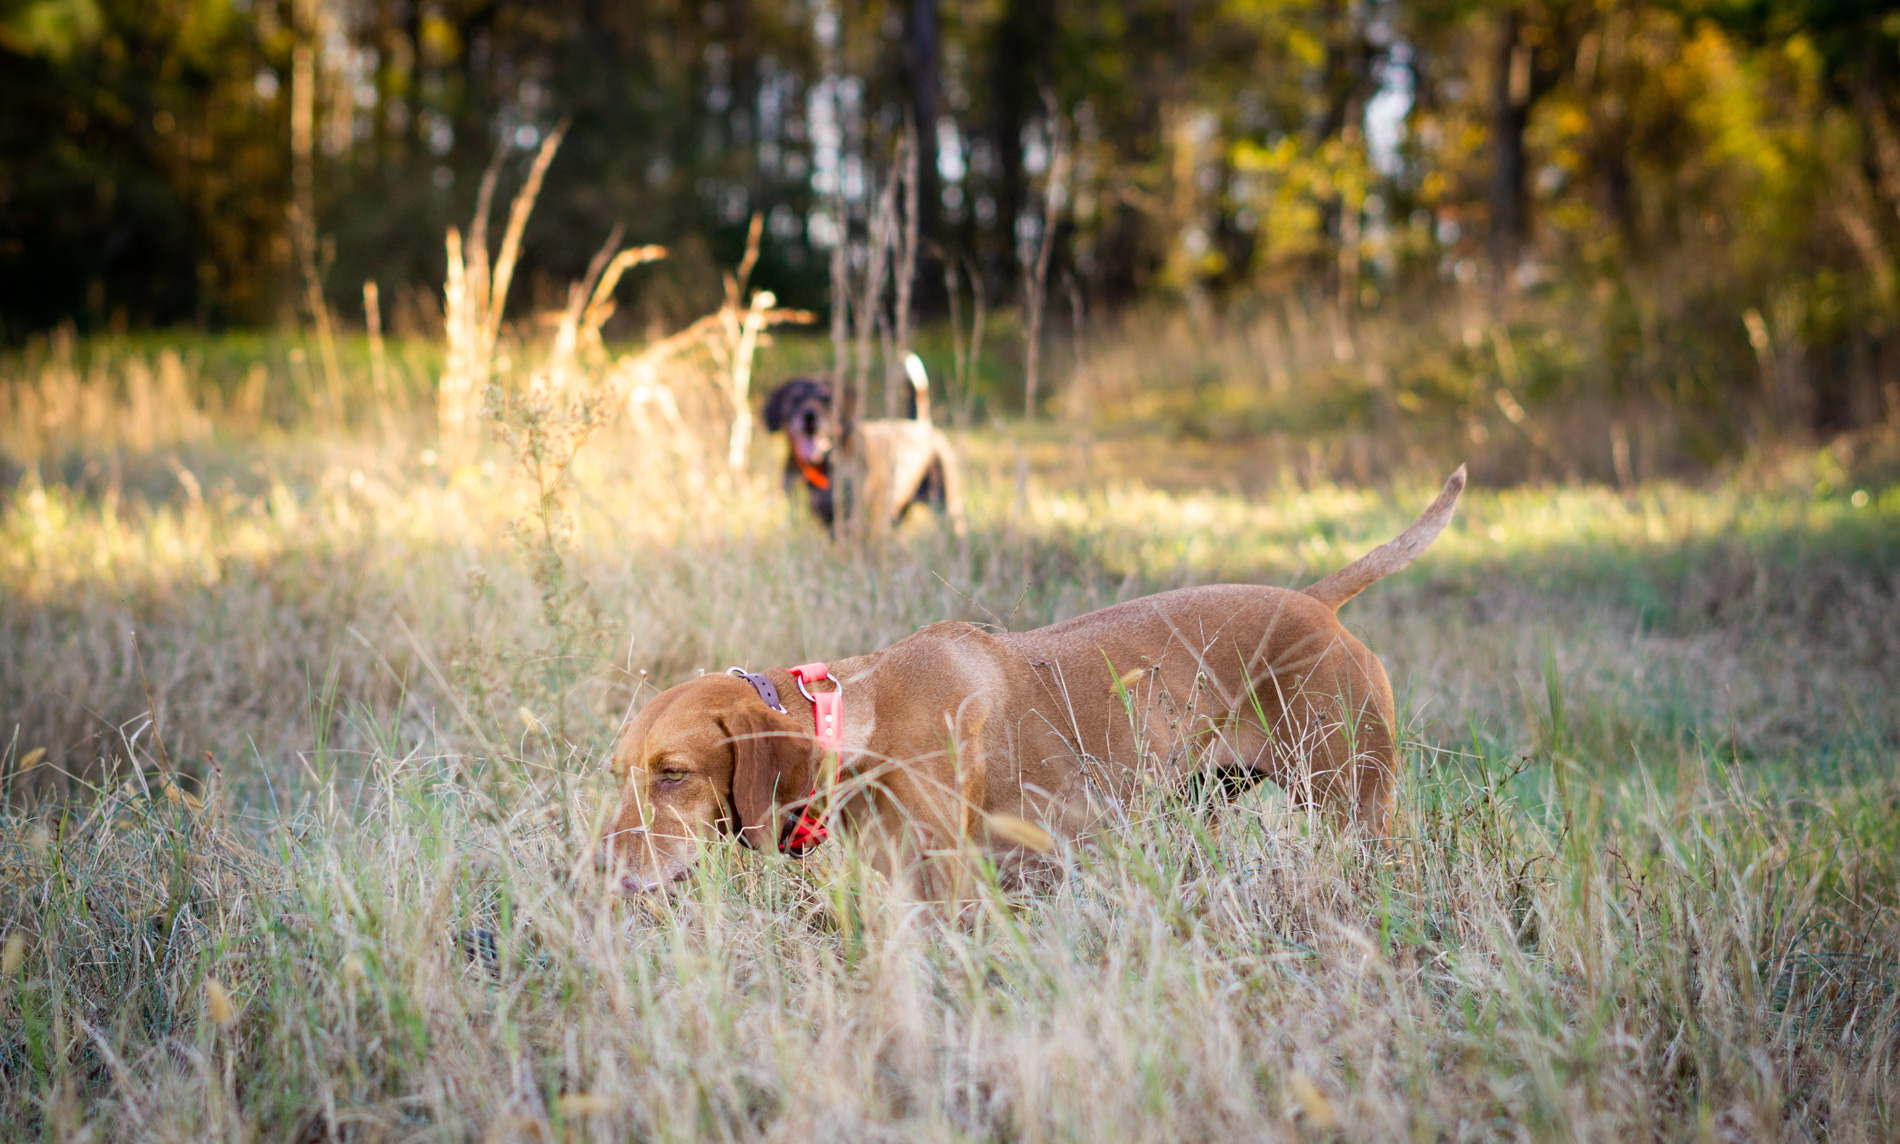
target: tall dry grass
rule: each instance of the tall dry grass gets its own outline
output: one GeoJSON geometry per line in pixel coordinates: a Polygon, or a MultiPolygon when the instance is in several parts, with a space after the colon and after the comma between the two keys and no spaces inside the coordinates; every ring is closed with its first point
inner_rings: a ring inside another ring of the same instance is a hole
{"type": "Polygon", "coordinates": [[[1516,751],[1505,727],[1475,725],[1462,752],[1413,741],[1400,855],[1380,862],[1266,794],[1220,808],[1212,794],[1153,793],[1127,805],[1048,893],[1015,897],[993,888],[972,924],[956,929],[889,892],[844,843],[802,866],[717,847],[683,901],[646,910],[607,900],[573,863],[602,814],[601,788],[576,774],[586,755],[548,747],[546,726],[525,725],[490,754],[440,726],[450,714],[417,696],[380,711],[335,681],[308,693],[325,725],[259,793],[237,795],[257,760],[226,760],[207,785],[175,784],[152,736],[128,735],[136,762],[66,813],[14,814],[7,824],[10,954],[4,1116],[17,1130],[61,1138],[610,1139],[861,1137],[1051,1139],[1518,1137],[1891,1138],[1896,1063],[1894,781],[1877,766],[1791,798],[1774,773],[1691,746],[1645,765],[1593,755],[1558,662],[1534,730],[1516,751]]]}
{"type": "Polygon", "coordinates": [[[575,865],[610,796],[598,760],[628,703],[696,669],[857,652],[949,615],[1028,626],[1166,585],[1241,573],[1282,578],[1336,564],[1397,526],[1417,498],[1319,486],[1259,499],[1017,482],[1006,452],[977,449],[969,547],[924,530],[881,550],[835,549],[758,484],[721,492],[645,466],[630,422],[616,422],[576,457],[571,572],[603,623],[556,689],[535,571],[502,535],[539,493],[495,454],[425,466],[414,443],[329,441],[322,464],[208,494],[118,506],[31,479],[6,505],[0,667],[9,736],[1,925],[12,937],[0,1039],[0,1120],[10,1138],[191,1139],[1060,1138],[1787,1138],[1890,1139],[1897,1077],[1895,710],[1885,666],[1900,643],[1891,605],[1895,492],[1816,499],[1784,474],[1766,488],[1480,491],[1419,573],[1382,586],[1346,616],[1386,657],[1409,711],[1404,841],[1394,861],[1375,861],[1263,791],[1220,809],[1212,792],[1154,792],[1125,807],[1046,894],[992,892],[972,925],[948,929],[880,884],[844,845],[801,867],[719,847],[682,901],[650,911],[611,902],[575,865]],[[55,766],[82,779],[33,788],[55,766]]]}
{"type": "MultiPolygon", "coordinates": [[[[1481,483],[1589,480],[1628,488],[1649,480],[1697,478],[1738,458],[1783,449],[1806,449],[1857,425],[1862,432],[1900,424],[1900,389],[1863,368],[1840,387],[1840,407],[1829,421],[1790,416],[1774,369],[1748,357],[1742,316],[1668,340],[1621,308],[1581,297],[1575,283],[1516,299],[1502,316],[1471,286],[1392,302],[1362,316],[1343,337],[1330,305],[1295,290],[1242,303],[1220,319],[1174,310],[1137,311],[1090,327],[1081,321],[1055,338],[1069,374],[1050,405],[1065,421],[1108,437],[1156,432],[1213,444],[1270,445],[1277,453],[1317,453],[1331,475],[1363,484],[1382,482],[1449,454],[1465,458],[1481,483]]],[[[991,381],[1014,394],[1006,374],[991,381]]]]}
{"type": "Polygon", "coordinates": [[[1892,441],[1779,456],[1712,483],[1478,489],[1421,565],[1351,605],[1344,618],[1385,658],[1402,698],[1407,774],[1395,853],[1367,853],[1262,788],[1225,805],[1218,788],[1146,790],[1061,858],[1061,878],[1034,894],[991,885],[967,925],[948,925],[874,876],[845,840],[800,865],[718,845],[680,901],[636,907],[604,896],[583,862],[612,796],[600,760],[628,710],[695,671],[855,654],[945,617],[1026,628],[1161,588],[1216,579],[1310,580],[1398,530],[1428,493],[1438,465],[1375,492],[1287,463],[1245,495],[1145,480],[1164,441],[1090,458],[1052,440],[970,435],[968,538],[918,528],[885,545],[835,545],[781,498],[756,440],[733,469],[734,358],[757,298],[655,347],[586,349],[596,289],[580,284],[571,377],[527,367],[488,389],[487,413],[503,440],[450,449],[419,419],[369,415],[261,434],[181,355],[52,353],[10,366],[0,391],[16,410],[5,445],[20,475],[0,515],[0,1139],[649,1139],[1892,1139],[1900,1129],[1900,715],[1889,668],[1900,648],[1900,488],[1879,477],[1892,441]]]}
{"type": "MultiPolygon", "coordinates": [[[[81,366],[70,328],[53,334],[44,360],[0,386],[0,446],[16,456],[37,457],[50,445],[83,442],[102,453],[117,449],[141,454],[204,439],[210,434],[214,416],[227,412],[215,389],[209,403],[180,352],[164,348],[155,355],[95,356],[81,366]]],[[[228,415],[237,424],[254,423],[262,417],[262,387],[246,387],[231,401],[228,415]]]]}

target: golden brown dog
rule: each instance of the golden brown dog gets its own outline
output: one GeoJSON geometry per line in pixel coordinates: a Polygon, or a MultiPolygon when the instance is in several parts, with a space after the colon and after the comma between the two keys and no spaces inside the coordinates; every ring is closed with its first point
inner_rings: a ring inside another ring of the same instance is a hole
{"type": "Polygon", "coordinates": [[[706,843],[729,834],[760,850],[782,847],[801,810],[876,844],[872,859],[889,874],[902,869],[920,877],[923,895],[942,898],[955,874],[935,859],[983,848],[999,859],[1020,859],[1026,820],[1070,838],[1144,781],[1180,783],[1197,774],[1274,779],[1298,803],[1319,806],[1377,838],[1389,835],[1397,774],[1393,692],[1379,659],[1339,624],[1335,610],[1365,588],[1410,563],[1448,524],[1466,477],[1461,466],[1431,506],[1398,537],[1302,592],[1247,584],[1179,589],[1116,605],[1034,631],[998,634],[961,621],[935,623],[883,650],[829,665],[843,689],[844,745],[833,763],[814,740],[811,703],[787,671],[763,672],[786,708],[776,712],[753,682],[731,675],[708,675],[661,692],[624,730],[613,754],[623,793],[598,859],[622,894],[654,892],[685,879],[706,843]]]}

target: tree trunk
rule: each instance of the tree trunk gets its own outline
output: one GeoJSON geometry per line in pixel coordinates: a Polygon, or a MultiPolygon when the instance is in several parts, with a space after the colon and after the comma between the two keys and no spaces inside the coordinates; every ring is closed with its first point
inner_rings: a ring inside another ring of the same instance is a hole
{"type": "Polygon", "coordinates": [[[992,91],[993,106],[992,135],[999,169],[995,177],[995,240],[1000,246],[1005,265],[1015,259],[1017,217],[1029,207],[1029,188],[1023,165],[1022,132],[1042,106],[1039,88],[1052,30],[1052,14],[1046,0],[1008,0],[994,41],[992,91]]]}
{"type": "Polygon", "coordinates": [[[1531,54],[1520,34],[1521,16],[1516,8],[1507,8],[1500,14],[1494,66],[1493,169],[1490,184],[1490,252],[1492,263],[1494,296],[1501,298],[1508,288],[1526,232],[1524,138],[1531,96],[1531,54]]]}
{"type": "Polygon", "coordinates": [[[941,79],[940,24],[938,0],[912,0],[904,53],[905,81],[915,125],[919,177],[917,190],[919,206],[919,229],[924,236],[934,235],[938,212],[937,151],[936,123],[940,105],[941,79]]]}

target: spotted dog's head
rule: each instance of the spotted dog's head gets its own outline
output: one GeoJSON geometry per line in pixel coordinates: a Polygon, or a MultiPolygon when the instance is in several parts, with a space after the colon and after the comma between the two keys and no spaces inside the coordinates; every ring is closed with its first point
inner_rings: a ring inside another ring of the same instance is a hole
{"type": "Polygon", "coordinates": [[[764,421],[769,432],[786,432],[794,462],[821,468],[828,460],[833,447],[829,424],[832,390],[827,382],[817,378],[801,377],[784,382],[769,395],[764,410],[764,421]]]}

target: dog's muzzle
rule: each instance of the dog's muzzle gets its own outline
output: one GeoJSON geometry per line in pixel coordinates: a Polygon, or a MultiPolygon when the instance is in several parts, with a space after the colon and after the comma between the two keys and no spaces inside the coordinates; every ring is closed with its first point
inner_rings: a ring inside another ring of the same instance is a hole
{"type": "MultiPolygon", "coordinates": [[[[628,862],[627,867],[619,872],[613,889],[624,896],[635,896],[660,892],[669,885],[684,882],[689,876],[689,868],[684,864],[670,873],[645,874],[628,862]]],[[[595,851],[595,866],[598,871],[612,875],[616,869],[615,844],[618,839],[630,850],[639,841],[643,841],[648,833],[648,827],[638,827],[622,831],[603,839],[595,851]]]]}

